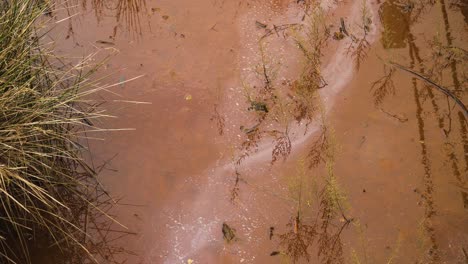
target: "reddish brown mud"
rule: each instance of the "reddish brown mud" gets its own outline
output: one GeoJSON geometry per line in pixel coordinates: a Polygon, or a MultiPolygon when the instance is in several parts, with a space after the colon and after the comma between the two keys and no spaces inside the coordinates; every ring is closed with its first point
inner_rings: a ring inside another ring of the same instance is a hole
{"type": "Polygon", "coordinates": [[[129,2],[137,9],[107,10],[97,2],[73,10],[80,13],[69,24],[61,23],[51,35],[60,53],[77,56],[96,51],[111,55],[97,75],[108,77],[100,82],[123,82],[138,76],[143,77],[119,85],[101,96],[106,99],[108,112],[118,117],[104,121],[103,127],[136,129],[129,131],[109,132],[90,144],[94,164],[102,170],[103,184],[118,201],[112,213],[132,233],[114,242],[131,253],[115,257],[118,263],[245,263],[466,263],[468,247],[468,154],[467,117],[455,103],[436,88],[412,74],[395,68],[392,62],[422,74],[450,91],[464,103],[467,98],[467,39],[464,7],[442,0],[417,3],[402,1],[275,1],[183,0],[179,1],[129,2]],[[223,236],[223,222],[234,229],[235,238],[228,242],[223,236]],[[317,85],[308,99],[301,91],[301,85],[317,85]],[[312,110],[299,103],[304,101],[315,104],[312,110]],[[150,104],[131,104],[122,101],[146,102],[150,104]],[[314,75],[313,81],[304,77],[314,75]]]}

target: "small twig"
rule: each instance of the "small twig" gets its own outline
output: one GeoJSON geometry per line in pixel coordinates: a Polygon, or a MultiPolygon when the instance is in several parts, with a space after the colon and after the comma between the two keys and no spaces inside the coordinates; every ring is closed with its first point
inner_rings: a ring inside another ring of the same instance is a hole
{"type": "Polygon", "coordinates": [[[267,28],[267,25],[261,22],[257,21],[255,23],[258,28],[262,29],[263,27],[263,29],[267,28]]]}
{"type": "Polygon", "coordinates": [[[359,147],[357,148],[361,148],[364,143],[365,143],[366,139],[365,135],[364,137],[363,135],[359,144],[359,147]]]}
{"type": "Polygon", "coordinates": [[[340,18],[340,29],[341,33],[342,33],[349,37],[350,36],[346,28],[345,23],[343,18],[340,18]]]}
{"type": "Polygon", "coordinates": [[[274,30],[277,36],[280,37],[278,31],[278,27],[275,25],[273,25],[274,30]]]}
{"type": "Polygon", "coordinates": [[[217,22],[209,29],[216,32],[217,32],[219,31],[215,29],[217,28],[214,27],[216,27],[218,23],[217,22]]]}
{"type": "Polygon", "coordinates": [[[463,253],[465,257],[465,263],[468,264],[468,254],[465,249],[466,248],[462,248],[463,253]]]}
{"type": "Polygon", "coordinates": [[[345,221],[341,227],[338,233],[337,233],[334,241],[331,248],[332,250],[334,249],[336,244],[340,238],[341,234],[346,227],[355,220],[353,219],[355,218],[347,219],[342,213],[342,215],[345,220],[345,221]]]}
{"type": "Polygon", "coordinates": [[[263,63],[262,65],[263,69],[263,73],[265,80],[265,85],[268,90],[271,90],[271,82],[267,73],[266,65],[263,63]]]}
{"type": "Polygon", "coordinates": [[[291,23],[293,24],[288,24],[278,25],[280,26],[273,25],[273,29],[267,29],[266,33],[262,36],[260,40],[262,40],[267,37],[272,35],[275,33],[279,36],[279,32],[282,32],[288,29],[300,25],[297,23],[291,23]]]}
{"type": "Polygon", "coordinates": [[[398,120],[398,121],[403,123],[408,121],[408,118],[404,117],[401,117],[396,114],[393,114],[386,111],[382,108],[379,108],[379,110],[391,117],[392,117],[398,120]]]}
{"type": "MultiPolygon", "coordinates": [[[[120,230],[116,230],[108,228],[106,231],[108,232],[119,233],[130,235],[138,235],[138,233],[129,231],[120,230]]],[[[95,227],[91,227],[88,229],[99,230],[99,228],[95,227]]]]}
{"type": "Polygon", "coordinates": [[[443,129],[445,136],[448,137],[451,132],[452,128],[452,107],[450,106],[450,102],[448,96],[447,99],[447,104],[448,112],[447,116],[449,120],[449,127],[447,131],[444,127],[443,129]]]}
{"type": "Polygon", "coordinates": [[[440,91],[446,95],[452,98],[462,109],[465,115],[468,117],[468,110],[464,103],[450,91],[447,89],[437,84],[428,78],[419,73],[405,67],[399,64],[392,62],[388,63],[392,66],[411,74],[428,83],[435,87],[440,91]]]}

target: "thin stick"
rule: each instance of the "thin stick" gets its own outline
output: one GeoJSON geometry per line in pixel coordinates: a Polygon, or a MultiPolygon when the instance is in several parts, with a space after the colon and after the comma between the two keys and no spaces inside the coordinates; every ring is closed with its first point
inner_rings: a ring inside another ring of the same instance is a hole
{"type": "Polygon", "coordinates": [[[468,117],[468,110],[467,108],[461,100],[455,96],[452,92],[445,88],[435,83],[428,78],[419,73],[405,67],[399,64],[392,62],[388,63],[392,66],[411,74],[428,83],[432,85],[446,95],[452,98],[462,109],[465,115],[468,117]]]}

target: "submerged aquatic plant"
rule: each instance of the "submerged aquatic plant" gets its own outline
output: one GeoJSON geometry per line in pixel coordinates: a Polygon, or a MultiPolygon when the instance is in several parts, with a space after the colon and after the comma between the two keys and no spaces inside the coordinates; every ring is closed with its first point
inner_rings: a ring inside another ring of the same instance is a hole
{"type": "Polygon", "coordinates": [[[308,18],[304,37],[296,36],[295,41],[298,47],[302,52],[304,56],[304,67],[300,77],[297,81],[293,82],[291,86],[294,109],[293,112],[297,122],[306,121],[306,128],[312,121],[320,105],[318,90],[326,87],[327,83],[322,75],[320,68],[321,66],[322,50],[329,39],[329,30],[325,23],[323,11],[318,6],[312,10],[311,16],[308,18]]]}
{"type": "Polygon", "coordinates": [[[288,157],[291,152],[292,147],[290,138],[289,137],[287,130],[283,133],[277,133],[279,134],[275,139],[276,144],[275,145],[272,151],[272,157],[271,164],[274,164],[277,160],[281,158],[284,160],[288,157]]]}
{"type": "Polygon", "coordinates": [[[348,51],[351,55],[355,62],[355,67],[358,71],[360,68],[362,63],[367,56],[370,48],[370,44],[367,38],[372,25],[372,21],[370,13],[370,10],[368,6],[367,0],[363,0],[361,8],[361,18],[360,25],[362,32],[358,38],[354,37],[353,36],[352,41],[348,49],[348,51]]]}
{"type": "Polygon", "coordinates": [[[333,132],[330,128],[324,130],[323,140],[327,146],[324,150],[319,163],[323,160],[325,164],[325,175],[320,178],[314,177],[310,170],[310,161],[307,165],[305,160],[300,160],[297,173],[291,177],[292,184],[290,187],[290,192],[293,199],[296,203],[296,214],[286,226],[287,230],[285,233],[279,236],[281,250],[294,264],[302,258],[310,262],[313,245],[317,245],[317,257],[321,263],[344,263],[344,259],[343,244],[341,240],[341,236],[343,232],[354,220],[345,215],[346,198],[340,188],[336,177],[334,173],[335,151],[336,146],[334,141],[333,132]],[[310,213],[316,214],[311,216],[310,213]]]}
{"type": "Polygon", "coordinates": [[[327,134],[326,127],[323,127],[320,134],[316,140],[314,142],[310,148],[308,153],[307,156],[309,163],[309,169],[315,168],[320,164],[324,162],[326,162],[326,156],[328,151],[329,143],[327,138],[327,134]]]}
{"type": "Polygon", "coordinates": [[[271,54],[267,53],[268,42],[266,37],[262,37],[259,43],[260,61],[255,70],[255,75],[259,81],[257,86],[244,83],[244,88],[249,105],[248,109],[256,118],[255,124],[248,127],[241,126],[241,131],[245,132],[245,140],[241,146],[241,154],[237,162],[238,166],[252,152],[256,151],[261,140],[268,136],[274,143],[271,162],[272,165],[280,159],[284,160],[291,154],[292,146],[289,131],[290,124],[294,121],[305,123],[307,133],[307,127],[311,124],[320,105],[318,90],[327,85],[320,70],[322,54],[322,49],[330,38],[323,11],[318,6],[310,10],[306,21],[304,25],[287,28],[294,36],[294,42],[304,56],[304,68],[298,80],[291,82],[283,80],[280,84],[276,77],[278,69],[271,54]],[[288,89],[282,89],[284,85],[288,89]]]}
{"type": "Polygon", "coordinates": [[[210,119],[210,121],[211,121],[215,122],[217,127],[218,133],[221,137],[224,133],[225,125],[225,120],[224,116],[221,115],[218,109],[218,104],[215,104],[214,107],[214,113],[210,119]]]}
{"type": "Polygon", "coordinates": [[[393,77],[396,70],[394,67],[388,67],[384,64],[384,76],[379,79],[372,84],[371,89],[373,91],[374,103],[377,106],[382,104],[385,98],[389,95],[395,95],[396,91],[395,86],[393,81],[393,77]]]}
{"type": "Polygon", "coordinates": [[[88,79],[96,68],[92,67],[87,71],[92,55],[73,68],[65,70],[57,65],[60,61],[43,42],[41,32],[46,31],[41,22],[48,7],[39,1],[31,0],[1,1],[0,8],[0,263],[29,263],[31,254],[35,251],[49,251],[54,248],[59,258],[65,256],[65,260],[53,260],[57,263],[84,263],[86,258],[90,262],[106,258],[108,263],[112,261],[111,247],[104,247],[108,233],[98,223],[112,201],[105,198],[107,194],[97,180],[97,173],[84,159],[88,133],[101,130],[93,125],[96,119],[106,116],[89,97],[92,93],[108,87],[99,87],[88,79]],[[93,239],[92,233],[99,233],[98,239],[93,239]]]}
{"type": "Polygon", "coordinates": [[[292,216],[286,227],[287,231],[284,233],[279,235],[279,245],[282,249],[283,254],[289,258],[294,263],[298,262],[301,259],[305,259],[309,262],[311,257],[310,249],[319,234],[317,218],[313,221],[309,221],[306,211],[310,207],[315,204],[316,199],[318,195],[316,187],[316,179],[310,175],[305,163],[305,159],[298,162],[296,172],[288,177],[290,197],[295,201],[295,215],[292,216]]]}
{"type": "Polygon", "coordinates": [[[313,244],[317,235],[317,227],[314,225],[310,225],[303,223],[299,214],[294,218],[287,224],[288,232],[284,233],[279,236],[280,242],[280,246],[284,248],[285,253],[294,264],[302,258],[307,259],[305,260],[310,261],[309,247],[313,244]]]}

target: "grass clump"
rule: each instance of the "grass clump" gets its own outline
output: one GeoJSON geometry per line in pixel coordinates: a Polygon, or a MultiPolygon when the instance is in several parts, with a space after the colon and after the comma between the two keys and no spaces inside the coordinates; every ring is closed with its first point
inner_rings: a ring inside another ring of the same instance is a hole
{"type": "MultiPolygon", "coordinates": [[[[96,178],[96,173],[83,159],[86,140],[86,131],[97,130],[93,125],[93,119],[104,116],[102,112],[95,111],[95,104],[84,98],[100,89],[87,79],[93,70],[84,73],[86,61],[70,69],[57,66],[59,59],[53,57],[51,50],[38,32],[46,31],[43,13],[48,9],[44,2],[32,0],[0,1],[0,263],[30,263],[36,260],[32,256],[38,251],[44,252],[53,249],[66,259],[61,261],[49,259],[49,263],[85,263],[98,260],[93,255],[93,241],[86,227],[92,226],[89,219],[95,219],[96,213],[100,213],[98,202],[100,196],[103,192],[96,178]]],[[[104,249],[99,253],[109,257],[104,249]]]]}

